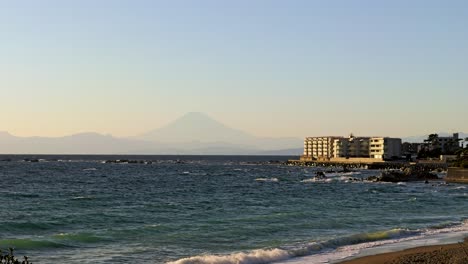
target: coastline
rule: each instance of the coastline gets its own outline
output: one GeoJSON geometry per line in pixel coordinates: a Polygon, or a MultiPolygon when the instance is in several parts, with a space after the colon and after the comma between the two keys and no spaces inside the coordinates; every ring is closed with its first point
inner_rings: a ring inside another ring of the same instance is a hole
{"type": "Polygon", "coordinates": [[[444,263],[457,264],[464,264],[468,263],[468,237],[465,237],[463,242],[448,244],[416,247],[394,252],[383,253],[374,255],[359,257],[339,262],[341,264],[398,264],[415,263],[440,264],[444,263]]]}

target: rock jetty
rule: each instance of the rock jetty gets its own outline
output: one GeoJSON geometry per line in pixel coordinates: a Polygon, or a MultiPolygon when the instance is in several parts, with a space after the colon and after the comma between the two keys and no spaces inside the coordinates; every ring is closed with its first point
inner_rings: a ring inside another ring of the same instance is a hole
{"type": "Polygon", "coordinates": [[[402,170],[390,170],[382,171],[380,176],[372,176],[366,179],[370,181],[381,182],[401,182],[418,181],[422,181],[435,180],[439,179],[437,175],[433,173],[422,167],[407,167],[402,170]]]}

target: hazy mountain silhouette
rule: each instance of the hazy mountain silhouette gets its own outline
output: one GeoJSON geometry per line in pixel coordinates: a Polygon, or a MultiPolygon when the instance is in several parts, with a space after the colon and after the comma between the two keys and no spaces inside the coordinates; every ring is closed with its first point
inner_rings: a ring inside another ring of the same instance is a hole
{"type": "Polygon", "coordinates": [[[231,128],[213,119],[205,114],[196,112],[191,112],[163,127],[144,134],[137,139],[168,144],[182,144],[188,149],[207,147],[211,146],[213,148],[221,147],[223,145],[230,144],[238,148],[242,148],[262,150],[279,150],[297,148],[301,148],[304,140],[297,138],[263,138],[257,137],[243,131],[231,128]]]}
{"type": "MultiPolygon", "coordinates": [[[[96,133],[82,133],[61,137],[17,137],[7,132],[0,131],[0,154],[194,154],[217,155],[221,154],[232,155],[301,155],[302,151],[303,139],[295,138],[261,138],[237,129],[231,128],[217,121],[202,113],[189,113],[167,125],[139,136],[131,138],[117,138],[110,135],[104,135],[96,133]]],[[[404,142],[422,142],[428,135],[402,138],[404,142]]],[[[468,137],[468,133],[459,133],[459,137],[463,139],[468,137]]],[[[452,133],[439,132],[440,136],[452,135],[452,133]]]]}
{"type": "Polygon", "coordinates": [[[206,154],[215,155],[219,154],[236,155],[277,155],[301,155],[303,139],[293,138],[259,138],[242,131],[228,127],[201,113],[189,113],[163,127],[133,138],[117,138],[110,135],[104,135],[96,133],[82,133],[61,137],[17,137],[5,132],[0,132],[0,153],[7,154],[206,154]]]}
{"type": "Polygon", "coordinates": [[[196,112],[190,112],[176,120],[161,128],[153,130],[140,136],[140,139],[159,142],[170,143],[204,142],[233,142],[238,144],[250,141],[256,138],[242,131],[230,128],[202,113],[196,112]]]}
{"type": "Polygon", "coordinates": [[[54,138],[50,137],[17,137],[5,132],[0,132],[0,153],[9,154],[102,154],[125,153],[130,151],[128,150],[137,150],[145,147],[147,143],[133,140],[120,139],[107,135],[103,135],[96,133],[83,133],[62,137],[58,137],[54,138]]]}

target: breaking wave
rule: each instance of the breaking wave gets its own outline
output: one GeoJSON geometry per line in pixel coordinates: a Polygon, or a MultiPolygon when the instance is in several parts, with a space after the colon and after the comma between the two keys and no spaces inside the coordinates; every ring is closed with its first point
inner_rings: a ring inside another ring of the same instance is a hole
{"type": "Polygon", "coordinates": [[[279,181],[278,178],[256,178],[255,181],[262,182],[277,182],[279,181]]]}
{"type": "Polygon", "coordinates": [[[468,232],[468,220],[464,220],[462,224],[448,223],[426,229],[416,230],[400,229],[396,229],[374,232],[357,234],[341,237],[319,242],[313,242],[279,248],[254,250],[246,252],[241,252],[225,255],[203,255],[184,258],[170,262],[166,264],[262,264],[287,260],[293,258],[311,256],[317,255],[318,259],[322,258],[328,260],[336,260],[352,256],[356,254],[363,249],[412,240],[423,239],[427,236],[446,233],[461,232],[468,232]],[[326,259],[319,255],[326,254],[326,259]]]}
{"type": "Polygon", "coordinates": [[[185,258],[172,262],[168,262],[168,264],[200,264],[204,263],[209,264],[260,264],[289,259],[291,257],[290,253],[285,250],[279,249],[268,249],[264,250],[260,249],[245,253],[244,252],[236,253],[228,255],[208,255],[185,258]]]}

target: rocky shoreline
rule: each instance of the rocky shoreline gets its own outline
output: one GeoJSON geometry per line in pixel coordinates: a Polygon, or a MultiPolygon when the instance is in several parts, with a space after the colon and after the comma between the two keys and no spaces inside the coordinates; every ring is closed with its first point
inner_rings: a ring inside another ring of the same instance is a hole
{"type": "Polygon", "coordinates": [[[381,175],[377,176],[372,176],[366,179],[369,181],[380,182],[399,182],[422,181],[437,180],[440,178],[436,174],[427,169],[423,167],[408,167],[398,170],[386,170],[381,172],[381,175]]]}

